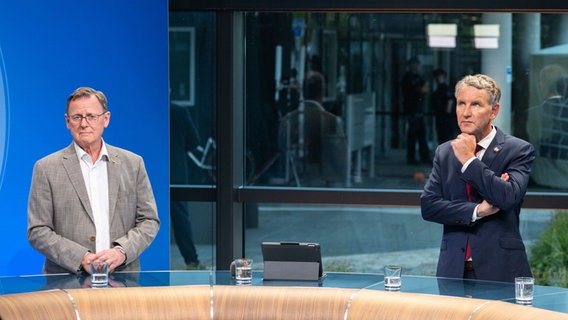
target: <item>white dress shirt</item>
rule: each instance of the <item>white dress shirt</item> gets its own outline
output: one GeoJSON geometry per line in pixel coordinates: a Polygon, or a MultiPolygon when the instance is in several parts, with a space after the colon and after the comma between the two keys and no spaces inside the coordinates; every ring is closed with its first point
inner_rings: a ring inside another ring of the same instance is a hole
{"type": "Polygon", "coordinates": [[[110,248],[109,204],[109,194],[108,183],[107,164],[109,157],[104,141],[98,158],[94,164],[89,155],[75,143],[75,149],[80,162],[82,172],[90,202],[96,229],[96,251],[98,252],[110,248]]]}
{"type": "MultiPolygon", "coordinates": [[[[475,158],[477,158],[481,160],[485,152],[491,143],[495,136],[497,131],[495,127],[493,126],[491,131],[487,136],[477,143],[478,145],[482,147],[482,149],[478,151],[475,155],[475,157],[470,158],[462,167],[461,172],[463,173],[467,168],[471,162],[475,160],[475,158]]],[[[475,222],[477,220],[483,218],[477,216],[477,210],[479,205],[477,205],[474,210],[474,211],[472,215],[472,222],[475,222]]]]}

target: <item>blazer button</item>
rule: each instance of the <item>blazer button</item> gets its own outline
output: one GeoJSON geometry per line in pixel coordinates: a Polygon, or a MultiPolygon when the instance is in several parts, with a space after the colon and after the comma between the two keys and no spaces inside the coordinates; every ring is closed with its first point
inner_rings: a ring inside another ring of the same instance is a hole
{"type": "Polygon", "coordinates": [[[95,236],[91,236],[90,239],[90,241],[96,241],[96,237],[95,236]]]}

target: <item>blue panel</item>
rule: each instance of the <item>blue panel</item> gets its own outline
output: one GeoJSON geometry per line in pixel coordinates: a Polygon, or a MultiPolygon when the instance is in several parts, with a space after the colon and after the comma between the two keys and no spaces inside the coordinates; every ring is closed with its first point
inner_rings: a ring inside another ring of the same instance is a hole
{"type": "Polygon", "coordinates": [[[72,140],[64,121],[66,98],[78,86],[90,86],[103,91],[107,96],[112,117],[103,139],[108,143],[140,154],[144,159],[154,191],[162,224],[158,237],[142,257],[142,270],[169,269],[169,218],[168,139],[167,0],[146,0],[131,2],[108,0],[93,2],[61,1],[51,2],[31,0],[27,1],[0,1],[0,214],[2,218],[0,229],[1,256],[0,263],[0,275],[36,274],[41,272],[43,257],[30,247],[26,237],[27,219],[27,201],[33,165],[39,158],[69,145],[72,140]]]}

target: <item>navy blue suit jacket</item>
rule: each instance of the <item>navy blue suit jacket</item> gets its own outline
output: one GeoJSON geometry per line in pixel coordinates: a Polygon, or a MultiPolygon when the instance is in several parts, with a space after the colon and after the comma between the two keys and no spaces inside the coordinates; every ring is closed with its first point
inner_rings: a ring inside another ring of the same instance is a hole
{"type": "Polygon", "coordinates": [[[519,214],[527,187],[532,163],[534,159],[534,148],[528,142],[504,133],[497,128],[497,133],[481,160],[475,159],[462,174],[462,165],[455,156],[449,141],[441,145],[436,150],[432,171],[421,196],[422,217],[428,221],[443,224],[443,233],[437,270],[438,277],[462,278],[464,273],[465,247],[469,237],[475,271],[477,279],[512,282],[516,276],[531,276],[531,271],[519,229],[519,214]],[[471,222],[472,215],[477,204],[484,200],[501,209],[496,214],[471,222]],[[472,186],[472,201],[467,201],[466,182],[472,186]],[[505,182],[500,178],[502,173],[509,173],[509,181],[505,182]]]}

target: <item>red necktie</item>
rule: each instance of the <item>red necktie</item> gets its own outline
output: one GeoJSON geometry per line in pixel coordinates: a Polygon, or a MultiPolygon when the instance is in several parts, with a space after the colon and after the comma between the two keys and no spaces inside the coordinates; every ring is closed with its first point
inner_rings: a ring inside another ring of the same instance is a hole
{"type": "MultiPolygon", "coordinates": [[[[465,261],[468,261],[471,257],[471,252],[469,239],[468,238],[466,246],[466,250],[465,261]]],[[[468,201],[471,201],[471,185],[468,183],[466,183],[466,187],[467,197],[468,201]]],[[[476,145],[476,147],[474,152],[475,156],[483,147],[479,145],[476,145]]]]}

